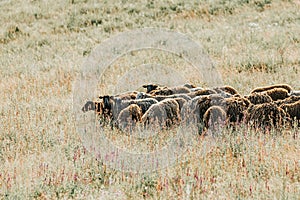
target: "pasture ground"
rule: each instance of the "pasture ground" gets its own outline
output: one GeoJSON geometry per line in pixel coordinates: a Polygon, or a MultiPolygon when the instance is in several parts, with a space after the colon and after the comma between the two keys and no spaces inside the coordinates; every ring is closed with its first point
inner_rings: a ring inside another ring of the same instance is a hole
{"type": "MultiPolygon", "coordinates": [[[[0,0],[0,93],[1,100],[0,113],[0,199],[33,199],[73,198],[80,199],[90,198],[117,199],[131,198],[176,199],[297,199],[300,195],[300,148],[299,129],[272,131],[267,133],[241,128],[235,131],[225,129],[226,135],[218,139],[215,146],[204,156],[195,148],[175,165],[152,174],[144,174],[124,173],[110,169],[85,150],[80,137],[75,128],[72,112],[72,85],[80,66],[96,46],[114,34],[128,30],[146,27],[160,27],[184,33],[203,46],[221,74],[224,84],[232,85],[244,95],[255,87],[277,83],[287,83],[299,90],[300,52],[300,0],[237,0],[227,1],[219,0],[194,3],[178,0],[162,2],[154,0],[145,2],[135,1],[122,5],[121,1],[71,0],[67,1],[21,0],[0,0]]],[[[111,132],[112,137],[117,137],[119,133],[111,132]]]]}

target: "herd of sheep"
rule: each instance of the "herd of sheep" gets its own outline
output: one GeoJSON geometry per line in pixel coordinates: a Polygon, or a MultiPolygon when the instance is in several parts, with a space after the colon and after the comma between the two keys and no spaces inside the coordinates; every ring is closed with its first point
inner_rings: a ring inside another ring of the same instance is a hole
{"type": "Polygon", "coordinates": [[[103,125],[107,124],[114,128],[122,130],[133,130],[137,125],[144,128],[155,127],[161,129],[166,129],[184,124],[189,126],[194,125],[205,128],[201,132],[217,126],[237,126],[241,124],[246,124],[256,128],[279,128],[283,126],[289,126],[300,125],[300,91],[294,90],[288,84],[280,84],[257,88],[253,90],[247,95],[241,95],[237,90],[230,86],[226,86],[211,88],[205,88],[197,87],[191,84],[186,84],[174,87],[161,86],[156,84],[143,85],[144,92],[132,91],[112,96],[107,95],[101,96],[94,100],[86,102],[82,109],[83,112],[91,111],[95,111],[101,124],[103,125]]]}

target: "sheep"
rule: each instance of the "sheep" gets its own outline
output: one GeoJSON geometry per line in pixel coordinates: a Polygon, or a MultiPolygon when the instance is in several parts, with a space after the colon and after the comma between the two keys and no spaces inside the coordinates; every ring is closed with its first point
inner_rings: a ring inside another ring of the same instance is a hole
{"type": "MultiPolygon", "coordinates": [[[[115,109],[117,112],[118,113],[123,109],[132,104],[137,104],[142,110],[143,115],[150,107],[152,104],[156,104],[158,101],[152,98],[141,99],[133,100],[124,100],[126,101],[119,99],[121,98],[114,98],[115,109]]],[[[116,116],[118,115],[117,113],[116,116]]]]}
{"type": "Polygon", "coordinates": [[[181,117],[187,124],[194,123],[198,124],[203,122],[203,116],[205,112],[206,112],[208,108],[214,105],[220,105],[222,101],[224,98],[221,96],[217,94],[211,94],[213,95],[208,95],[198,96],[189,101],[184,104],[181,110],[181,117]]]}
{"type": "Polygon", "coordinates": [[[224,92],[228,93],[232,95],[239,94],[237,90],[234,88],[230,86],[226,85],[225,86],[217,87],[213,88],[213,90],[214,90],[218,93],[224,92]]]}
{"type": "Polygon", "coordinates": [[[253,124],[255,128],[269,128],[273,127],[274,128],[278,128],[284,124],[285,119],[289,119],[287,118],[289,117],[282,108],[280,108],[275,104],[271,102],[272,103],[266,103],[254,105],[253,104],[247,109],[246,114],[246,122],[249,124],[253,124]]]}
{"type": "Polygon", "coordinates": [[[252,93],[249,95],[243,97],[247,99],[251,102],[251,103],[257,105],[255,104],[269,103],[273,101],[271,97],[267,94],[265,93],[258,93],[254,92],[256,93],[252,93]]]}
{"type": "Polygon", "coordinates": [[[222,91],[220,93],[216,93],[219,95],[225,98],[230,98],[235,96],[236,97],[240,97],[240,95],[238,94],[233,95],[229,93],[222,91]]]}
{"type": "Polygon", "coordinates": [[[102,101],[97,100],[95,101],[87,101],[83,107],[82,106],[82,111],[85,112],[92,111],[90,110],[95,111],[96,114],[101,126],[104,126],[110,123],[111,121],[112,114],[106,109],[104,109],[104,102],[102,101]]]}
{"type": "Polygon", "coordinates": [[[131,91],[127,92],[115,95],[115,97],[118,97],[122,99],[123,100],[129,100],[136,99],[136,97],[138,93],[137,91],[131,91]]]}
{"type": "Polygon", "coordinates": [[[224,98],[221,104],[223,107],[227,115],[228,121],[232,124],[238,123],[244,120],[244,113],[250,105],[251,104],[250,101],[245,98],[237,97],[232,97],[230,98],[224,98]]]}
{"type": "Polygon", "coordinates": [[[142,87],[147,89],[146,93],[150,93],[150,92],[159,88],[162,88],[156,84],[148,84],[146,85],[142,85],[142,87]]]}
{"type": "Polygon", "coordinates": [[[200,87],[196,87],[194,88],[190,88],[190,91],[193,92],[204,90],[204,88],[200,87]]]}
{"type": "Polygon", "coordinates": [[[132,132],[134,129],[137,123],[141,122],[142,116],[142,109],[136,104],[132,104],[122,110],[118,116],[117,120],[116,121],[116,126],[120,129],[124,131],[127,131],[132,132]]]}
{"type": "Polygon", "coordinates": [[[146,128],[149,128],[150,123],[152,124],[150,125],[158,125],[158,127],[163,128],[167,128],[172,126],[173,125],[179,124],[180,121],[179,106],[176,100],[174,99],[166,99],[164,100],[152,105],[146,112],[142,117],[142,122],[146,128]]]}
{"type": "Polygon", "coordinates": [[[149,98],[153,98],[154,96],[148,93],[143,92],[139,92],[136,97],[136,99],[142,99],[149,98]]]}
{"type": "Polygon", "coordinates": [[[278,100],[287,98],[289,96],[288,91],[288,90],[281,88],[275,88],[268,90],[262,93],[268,94],[271,97],[273,101],[277,101],[278,100]]]}
{"type": "Polygon", "coordinates": [[[282,100],[278,100],[274,102],[277,106],[282,106],[280,105],[294,103],[300,100],[300,96],[291,96],[287,98],[282,100]]]}
{"type": "Polygon", "coordinates": [[[165,87],[167,88],[163,88],[158,90],[154,90],[150,92],[150,94],[155,95],[168,95],[179,94],[188,93],[191,91],[188,88],[184,87],[171,88],[165,87]]]}
{"type": "Polygon", "coordinates": [[[104,110],[102,109],[103,107],[103,103],[98,101],[87,101],[83,107],[82,106],[82,111],[85,112],[87,112],[92,110],[96,112],[96,113],[100,113],[104,110]]]}
{"type": "Polygon", "coordinates": [[[103,104],[102,105],[102,110],[103,108],[102,114],[106,115],[109,118],[111,118],[113,113],[112,110],[113,100],[113,96],[105,95],[104,96],[100,96],[97,98],[102,99],[103,104]]]}
{"type": "Polygon", "coordinates": [[[296,96],[300,97],[300,90],[294,90],[290,92],[290,96],[296,96]]]}
{"type": "Polygon", "coordinates": [[[187,101],[187,100],[181,97],[177,97],[179,98],[174,98],[174,100],[176,100],[179,106],[179,110],[180,112],[183,106],[187,101]]]}
{"type": "Polygon", "coordinates": [[[289,113],[289,115],[291,119],[295,119],[299,121],[300,119],[300,100],[297,101],[293,103],[287,104],[283,104],[279,107],[282,108],[288,115],[289,113]]]}
{"type": "Polygon", "coordinates": [[[197,96],[208,95],[212,94],[216,94],[216,91],[209,89],[202,89],[204,90],[200,90],[193,92],[192,92],[185,94],[192,98],[196,97],[197,96]]]}
{"type": "Polygon", "coordinates": [[[168,98],[182,98],[188,101],[191,100],[191,96],[190,98],[187,94],[176,94],[164,96],[165,95],[154,95],[154,96],[143,92],[139,92],[137,95],[137,99],[153,98],[157,100],[157,101],[161,101],[168,98]]]}
{"type": "Polygon", "coordinates": [[[204,127],[206,130],[209,129],[214,132],[220,131],[219,130],[219,128],[225,125],[226,121],[226,112],[219,106],[211,106],[205,113],[203,117],[204,125],[204,127]]]}
{"type": "Polygon", "coordinates": [[[142,110],[143,115],[150,107],[153,104],[157,103],[158,101],[154,99],[151,98],[134,100],[122,100],[121,98],[112,96],[111,96],[106,95],[98,98],[104,99],[103,100],[103,108],[107,114],[108,112],[112,120],[116,120],[119,114],[123,109],[132,104],[137,104],[142,110]]]}
{"type": "Polygon", "coordinates": [[[164,87],[166,88],[163,88],[151,91],[150,94],[153,95],[165,95],[165,96],[174,94],[172,90],[170,88],[164,87]]]}
{"type": "Polygon", "coordinates": [[[166,95],[168,96],[159,95],[152,97],[158,101],[161,101],[168,98],[182,98],[186,100],[187,101],[191,100],[191,97],[187,96],[189,95],[183,94],[176,94],[172,95],[166,95]]]}
{"type": "Polygon", "coordinates": [[[256,88],[249,93],[262,92],[263,92],[273,89],[277,88],[281,88],[287,90],[289,94],[292,90],[293,90],[291,86],[286,84],[277,84],[273,85],[261,87],[256,88]]]}
{"type": "Polygon", "coordinates": [[[192,89],[197,87],[195,85],[190,83],[187,83],[182,86],[185,87],[189,89],[192,89]]]}
{"type": "Polygon", "coordinates": [[[154,95],[170,95],[177,94],[188,93],[190,92],[189,88],[188,88],[184,86],[166,87],[157,87],[159,86],[154,84],[150,84],[148,85],[143,85],[143,87],[147,88],[147,93],[154,95]]]}

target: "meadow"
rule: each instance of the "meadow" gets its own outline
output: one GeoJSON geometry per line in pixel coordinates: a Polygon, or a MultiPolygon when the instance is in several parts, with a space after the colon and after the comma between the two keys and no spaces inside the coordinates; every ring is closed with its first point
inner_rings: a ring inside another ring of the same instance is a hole
{"type": "MultiPolygon", "coordinates": [[[[187,199],[297,199],[300,195],[300,128],[273,130],[266,132],[243,127],[236,130],[224,130],[223,136],[217,139],[211,149],[205,154],[200,150],[203,144],[203,138],[197,138],[198,143],[171,166],[149,173],[124,172],[110,168],[100,159],[86,149],[76,128],[73,106],[73,85],[82,65],[95,48],[113,35],[138,28],[151,27],[167,29],[187,35],[202,46],[220,73],[224,84],[233,86],[242,94],[247,94],[255,87],[279,83],[285,83],[300,91],[299,73],[300,69],[300,0],[223,0],[185,1],[181,0],[159,1],[125,1],[67,0],[63,1],[27,0],[0,0],[0,96],[1,100],[0,113],[0,199],[7,199],[187,199]]],[[[141,64],[150,57],[142,51],[132,55],[128,55],[114,63],[114,67],[110,68],[111,72],[106,78],[118,79],[118,75],[126,71],[131,62],[141,64]]],[[[152,61],[181,65],[180,59],[160,53],[152,52],[152,61]]],[[[126,137],[116,131],[111,131],[106,134],[113,140],[126,137]]],[[[107,85],[107,92],[111,92],[111,87],[107,85]]]]}

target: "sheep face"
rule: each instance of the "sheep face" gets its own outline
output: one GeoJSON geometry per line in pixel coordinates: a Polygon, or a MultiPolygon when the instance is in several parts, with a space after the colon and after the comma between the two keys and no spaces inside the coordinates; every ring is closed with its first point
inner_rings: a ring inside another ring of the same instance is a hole
{"type": "Polygon", "coordinates": [[[114,101],[114,97],[112,96],[105,95],[103,96],[99,96],[99,99],[102,99],[103,103],[103,115],[105,115],[105,117],[110,117],[112,116],[112,112],[114,101]]]}
{"type": "Polygon", "coordinates": [[[82,106],[82,111],[85,112],[92,110],[95,110],[95,103],[92,101],[87,101],[83,107],[82,106]]]}
{"type": "Polygon", "coordinates": [[[95,101],[87,101],[83,107],[82,106],[82,111],[85,112],[91,111],[92,110],[99,114],[102,114],[103,110],[103,102],[95,101]]]}
{"type": "Polygon", "coordinates": [[[150,84],[146,85],[143,85],[142,87],[147,89],[146,93],[150,93],[151,91],[156,90],[159,86],[155,84],[150,84]]]}

